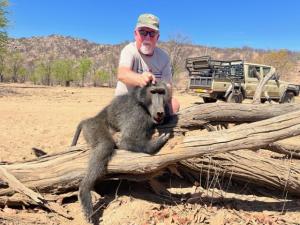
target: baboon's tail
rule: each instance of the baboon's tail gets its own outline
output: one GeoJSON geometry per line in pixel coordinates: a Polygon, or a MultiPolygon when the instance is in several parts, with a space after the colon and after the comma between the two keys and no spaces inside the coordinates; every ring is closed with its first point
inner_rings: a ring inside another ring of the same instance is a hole
{"type": "Polygon", "coordinates": [[[82,129],[82,123],[81,121],[78,125],[75,133],[73,139],[71,146],[75,146],[76,145],[82,129]]]}

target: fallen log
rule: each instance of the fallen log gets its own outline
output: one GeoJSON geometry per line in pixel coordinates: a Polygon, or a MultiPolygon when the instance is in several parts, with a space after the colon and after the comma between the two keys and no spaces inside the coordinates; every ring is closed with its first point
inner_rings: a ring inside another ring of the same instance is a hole
{"type": "Polygon", "coordinates": [[[7,172],[8,171],[1,166],[0,167],[0,178],[8,183],[10,188],[11,188],[17,192],[25,194],[27,196],[40,206],[46,208],[51,211],[55,212],[59,215],[69,219],[73,219],[71,217],[65,213],[63,209],[57,204],[52,202],[48,202],[40,193],[37,193],[28,188],[14,177],[14,176],[7,172]]]}
{"type": "Polygon", "coordinates": [[[203,175],[225,177],[230,178],[259,186],[268,187],[266,188],[281,190],[285,197],[286,192],[291,194],[300,195],[300,184],[299,180],[300,176],[300,166],[298,162],[289,159],[279,160],[271,158],[267,158],[256,153],[257,152],[241,150],[241,151],[227,153],[223,153],[206,156],[199,158],[193,158],[181,161],[180,163],[186,167],[203,175]]]}
{"type": "Polygon", "coordinates": [[[300,159],[300,147],[299,145],[295,145],[278,142],[274,142],[265,147],[264,148],[274,152],[288,156],[289,158],[300,159]]]}
{"type": "MultiPolygon", "coordinates": [[[[143,175],[155,172],[171,164],[188,158],[197,157],[207,154],[212,154],[232,151],[242,149],[256,149],[274,142],[280,140],[300,134],[300,111],[296,111],[290,113],[254,123],[238,125],[227,130],[211,132],[197,136],[190,136],[182,138],[178,138],[177,143],[171,142],[166,146],[156,155],[150,155],[139,153],[135,153],[122,150],[118,150],[108,165],[108,175],[116,177],[120,175],[143,175]]],[[[85,172],[87,158],[89,148],[86,146],[82,147],[75,147],[55,155],[42,157],[36,160],[26,162],[10,164],[1,166],[14,176],[27,187],[32,189],[37,190],[41,193],[61,193],[76,189],[85,172]]],[[[9,188],[0,189],[0,196],[11,194],[12,190],[9,188]]]]}
{"type": "Polygon", "coordinates": [[[300,110],[300,104],[248,104],[226,103],[211,103],[205,104],[195,105],[181,111],[178,119],[176,118],[171,121],[166,125],[162,126],[161,129],[172,129],[176,132],[186,132],[190,130],[196,129],[203,128],[203,125],[210,123],[220,123],[224,122],[231,123],[245,123],[254,122],[267,119],[284,114],[295,111],[300,110]]]}

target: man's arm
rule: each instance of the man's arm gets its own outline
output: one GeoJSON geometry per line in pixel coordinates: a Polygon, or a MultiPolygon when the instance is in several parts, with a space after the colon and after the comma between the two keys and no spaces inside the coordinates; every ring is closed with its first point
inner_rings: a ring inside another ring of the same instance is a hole
{"type": "Polygon", "coordinates": [[[167,87],[169,91],[170,95],[171,98],[172,96],[172,84],[171,83],[167,83],[167,87]]]}
{"type": "Polygon", "coordinates": [[[138,86],[142,87],[146,85],[150,82],[150,81],[155,82],[155,76],[150,72],[144,72],[141,74],[137,73],[133,71],[129,68],[124,66],[120,66],[118,69],[117,78],[125,84],[127,85],[134,86],[138,86]]]}

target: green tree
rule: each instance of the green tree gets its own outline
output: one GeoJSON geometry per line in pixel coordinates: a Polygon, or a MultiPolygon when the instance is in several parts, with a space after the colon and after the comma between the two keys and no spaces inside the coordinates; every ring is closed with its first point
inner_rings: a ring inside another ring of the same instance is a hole
{"type": "Polygon", "coordinates": [[[92,76],[93,83],[95,87],[98,86],[104,85],[105,83],[107,84],[110,80],[110,76],[109,72],[108,72],[104,70],[97,70],[95,74],[94,72],[93,78],[92,76]]]}
{"type": "Polygon", "coordinates": [[[33,81],[33,85],[34,83],[35,85],[38,84],[39,80],[40,82],[40,74],[36,72],[36,68],[33,73],[30,74],[29,79],[32,83],[33,81]]]}
{"type": "Polygon", "coordinates": [[[75,62],[72,60],[68,59],[64,59],[62,60],[58,60],[54,62],[53,67],[53,74],[60,84],[64,84],[66,86],[70,86],[70,82],[77,79],[75,69],[75,62]]]}
{"type": "Polygon", "coordinates": [[[90,59],[86,58],[82,58],[79,60],[78,71],[79,75],[81,79],[82,85],[83,87],[84,85],[84,80],[89,71],[91,70],[92,66],[92,61],[90,59]]]}
{"type": "Polygon", "coordinates": [[[6,10],[8,5],[8,1],[6,0],[0,0],[0,55],[5,49],[5,48],[7,41],[7,34],[5,28],[7,27],[8,21],[6,17],[7,12],[6,10]]]}
{"type": "Polygon", "coordinates": [[[110,52],[106,55],[105,60],[107,62],[107,66],[106,66],[108,74],[109,74],[109,78],[107,82],[109,87],[114,87],[116,84],[117,80],[116,75],[118,66],[118,62],[119,60],[117,56],[116,58],[116,54],[110,52]]]}
{"type": "Polygon", "coordinates": [[[7,69],[5,65],[5,55],[6,51],[7,35],[5,28],[7,27],[8,21],[6,17],[7,12],[6,9],[8,5],[8,1],[6,0],[0,0],[0,82],[3,82],[4,80],[4,71],[8,70],[7,69]]]}
{"type": "MultiPolygon", "coordinates": [[[[52,82],[53,74],[53,68],[54,62],[51,60],[45,59],[47,60],[45,60],[38,62],[33,75],[32,74],[32,78],[36,81],[35,82],[39,81],[43,84],[46,85],[50,86],[52,82]]],[[[33,80],[32,81],[34,82],[33,80]]]]}
{"type": "Polygon", "coordinates": [[[18,74],[20,75],[18,75],[19,79],[19,82],[24,83],[28,78],[28,72],[26,68],[22,66],[19,68],[18,74]]]}
{"type": "Polygon", "coordinates": [[[14,82],[18,82],[19,80],[19,75],[20,71],[23,66],[24,59],[22,54],[18,52],[12,52],[8,54],[6,54],[7,59],[7,63],[6,68],[7,66],[7,72],[10,76],[11,80],[14,82]]]}
{"type": "Polygon", "coordinates": [[[4,82],[4,71],[6,71],[5,54],[4,56],[4,54],[0,54],[0,82],[4,82]]]}

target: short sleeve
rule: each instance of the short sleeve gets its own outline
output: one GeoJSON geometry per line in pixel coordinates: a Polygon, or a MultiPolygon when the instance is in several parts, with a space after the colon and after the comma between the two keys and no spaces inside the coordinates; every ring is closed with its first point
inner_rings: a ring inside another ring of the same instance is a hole
{"type": "Polygon", "coordinates": [[[132,50],[131,50],[129,45],[128,45],[124,47],[121,52],[119,60],[119,67],[125,67],[132,68],[134,60],[134,55],[132,50]]]}

